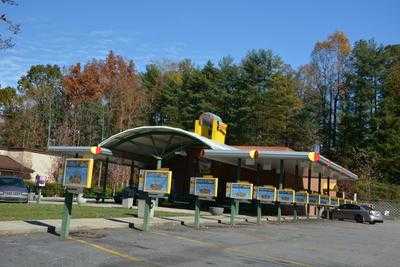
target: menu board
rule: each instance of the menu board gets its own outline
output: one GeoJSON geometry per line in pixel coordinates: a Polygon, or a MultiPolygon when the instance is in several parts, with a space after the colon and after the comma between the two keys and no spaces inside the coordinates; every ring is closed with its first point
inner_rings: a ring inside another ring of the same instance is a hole
{"type": "Polygon", "coordinates": [[[277,190],[277,202],[284,203],[293,203],[294,201],[294,190],[290,189],[280,189],[282,190],[277,190]]]}
{"type": "Polygon", "coordinates": [[[308,202],[308,193],[304,191],[298,191],[300,192],[295,192],[295,203],[298,204],[307,204],[308,202]]]}
{"type": "Polygon", "coordinates": [[[315,205],[319,205],[319,194],[310,194],[308,198],[308,203],[311,204],[315,205]]]}
{"type": "Polygon", "coordinates": [[[331,205],[330,204],[330,197],[327,195],[320,195],[320,205],[325,206],[331,205]]]}
{"type": "Polygon", "coordinates": [[[255,190],[255,198],[260,201],[263,202],[272,203],[270,202],[275,202],[276,198],[276,188],[272,186],[257,186],[255,190]]]}
{"type": "Polygon", "coordinates": [[[151,193],[160,194],[168,194],[170,193],[171,185],[172,173],[171,171],[155,170],[145,170],[144,173],[144,178],[143,191],[151,193]]]}
{"type": "MultiPolygon", "coordinates": [[[[235,199],[251,200],[252,198],[253,189],[253,185],[248,183],[230,183],[229,188],[230,192],[229,197],[235,199]]],[[[227,193],[228,191],[228,184],[227,186],[227,193]]]]}
{"type": "Polygon", "coordinates": [[[89,188],[91,187],[93,168],[93,159],[72,158],[70,159],[66,159],[65,164],[64,174],[63,181],[63,185],[69,188],[89,188]]]}
{"type": "Polygon", "coordinates": [[[216,197],[217,195],[218,189],[217,191],[218,185],[218,178],[198,177],[191,177],[190,184],[191,188],[190,189],[190,193],[197,196],[204,197],[216,197]]]}

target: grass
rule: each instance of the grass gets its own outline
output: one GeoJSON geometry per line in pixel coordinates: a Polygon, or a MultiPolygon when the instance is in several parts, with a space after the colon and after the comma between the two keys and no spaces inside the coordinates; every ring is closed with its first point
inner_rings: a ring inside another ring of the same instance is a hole
{"type": "MultiPolygon", "coordinates": [[[[31,203],[27,204],[19,203],[0,203],[0,221],[25,220],[62,219],[63,205],[51,204],[41,204],[31,203]]],[[[72,209],[72,218],[119,218],[137,216],[137,209],[102,207],[82,206],[74,205],[72,209]]],[[[161,211],[155,211],[155,217],[176,216],[187,216],[187,214],[161,211]]]]}

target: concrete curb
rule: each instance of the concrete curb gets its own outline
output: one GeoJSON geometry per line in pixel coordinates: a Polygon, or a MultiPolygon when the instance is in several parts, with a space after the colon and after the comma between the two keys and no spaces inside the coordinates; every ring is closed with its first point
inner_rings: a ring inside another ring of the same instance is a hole
{"type": "MultiPolygon", "coordinates": [[[[143,219],[132,217],[126,218],[91,218],[71,219],[70,232],[89,230],[128,228],[141,229],[143,225],[143,219]]],[[[16,221],[4,221],[0,222],[0,235],[25,234],[45,232],[56,234],[60,232],[61,224],[61,219],[54,219],[50,220],[38,220],[16,221]]],[[[194,217],[190,216],[179,217],[156,217],[152,218],[151,223],[152,226],[170,225],[171,226],[184,225],[190,226],[194,225],[194,217]]],[[[202,212],[200,222],[202,226],[218,225],[229,225],[230,220],[229,215],[225,214],[218,216],[214,216],[202,212]]],[[[238,215],[235,219],[235,224],[239,225],[248,224],[256,224],[256,218],[242,215],[238,215]]],[[[262,220],[263,223],[275,222],[277,221],[276,217],[268,216],[264,216],[262,220]]],[[[293,217],[288,217],[284,216],[282,222],[291,222],[293,217]]],[[[298,218],[303,221],[307,219],[304,217],[298,218]]],[[[311,220],[315,220],[315,218],[310,218],[311,220]]]]}

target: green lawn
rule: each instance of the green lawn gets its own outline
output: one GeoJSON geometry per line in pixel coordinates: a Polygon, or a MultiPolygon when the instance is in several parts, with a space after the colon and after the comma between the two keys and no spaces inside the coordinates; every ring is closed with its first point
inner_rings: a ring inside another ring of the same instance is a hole
{"type": "MultiPolygon", "coordinates": [[[[63,205],[49,204],[37,204],[29,203],[31,204],[15,203],[0,203],[0,221],[21,220],[31,220],[54,219],[61,219],[63,211],[63,205]]],[[[72,218],[120,218],[124,217],[137,216],[137,209],[101,207],[83,206],[73,205],[72,214],[72,218]]],[[[156,211],[155,214],[156,217],[173,216],[187,216],[187,214],[179,213],[156,211]]]]}

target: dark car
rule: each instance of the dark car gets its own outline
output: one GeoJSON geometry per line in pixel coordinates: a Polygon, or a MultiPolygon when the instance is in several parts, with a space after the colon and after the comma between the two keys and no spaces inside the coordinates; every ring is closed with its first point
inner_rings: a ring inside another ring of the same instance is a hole
{"type": "Polygon", "coordinates": [[[0,176],[0,201],[5,202],[20,202],[27,203],[28,201],[28,189],[21,178],[17,177],[10,177],[0,176]]]}
{"type": "Polygon", "coordinates": [[[122,204],[122,200],[125,198],[133,198],[135,202],[137,195],[137,189],[136,187],[132,187],[128,186],[121,191],[115,194],[114,199],[115,203],[120,204],[122,204]]]}
{"type": "Polygon", "coordinates": [[[381,213],[381,212],[375,210],[371,207],[367,205],[346,204],[344,204],[335,209],[334,209],[332,213],[332,217],[335,219],[344,220],[354,220],[361,223],[366,222],[370,222],[368,223],[373,224],[376,222],[383,222],[383,217],[381,213]]]}

